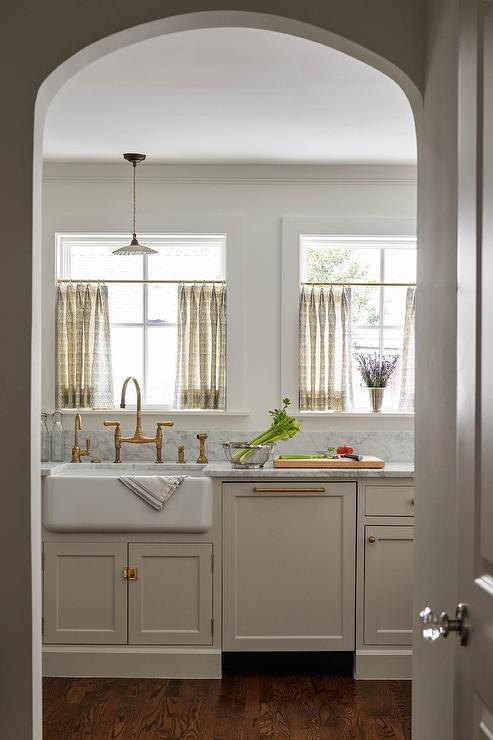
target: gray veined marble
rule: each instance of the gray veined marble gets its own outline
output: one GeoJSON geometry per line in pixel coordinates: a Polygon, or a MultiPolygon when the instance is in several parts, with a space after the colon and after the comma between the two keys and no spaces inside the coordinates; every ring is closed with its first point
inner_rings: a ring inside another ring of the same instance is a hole
{"type": "MultiPolygon", "coordinates": [[[[346,431],[335,432],[303,431],[287,443],[280,443],[276,446],[275,454],[312,454],[327,447],[345,443],[352,444],[355,450],[361,454],[378,456],[388,462],[412,462],[414,458],[414,435],[412,431],[346,431]]],[[[184,444],[187,462],[195,462],[198,456],[198,442],[195,432],[179,430],[175,427],[165,430],[163,454],[164,461],[175,462],[177,458],[177,444],[184,444]]],[[[247,441],[255,436],[260,430],[250,432],[216,431],[209,432],[207,443],[207,456],[210,462],[225,461],[220,442],[233,440],[247,441]]],[[[104,461],[112,461],[114,456],[113,429],[100,429],[81,433],[83,443],[86,435],[91,438],[91,447],[93,455],[104,461]]],[[[151,444],[146,445],[122,445],[122,461],[133,462],[151,462],[155,460],[155,447],[151,444]]],[[[73,432],[65,429],[65,459],[70,461],[73,442],[73,432]]],[[[125,429],[121,431],[126,436],[132,434],[133,429],[125,429]]],[[[151,436],[155,430],[143,430],[151,436]]]]}
{"type": "Polygon", "coordinates": [[[280,479],[319,478],[323,479],[388,478],[414,478],[414,464],[407,462],[395,462],[387,463],[384,469],[285,469],[273,468],[272,462],[267,463],[263,469],[233,469],[230,463],[221,461],[217,462],[212,461],[207,465],[171,465],[162,470],[155,466],[140,462],[126,463],[119,465],[111,463],[104,463],[96,466],[87,462],[74,466],[69,463],[42,463],[41,472],[43,477],[60,475],[72,477],[91,475],[104,477],[130,473],[145,475],[166,474],[175,475],[179,473],[195,477],[205,476],[227,480],[234,479],[252,480],[257,479],[280,479]]]}

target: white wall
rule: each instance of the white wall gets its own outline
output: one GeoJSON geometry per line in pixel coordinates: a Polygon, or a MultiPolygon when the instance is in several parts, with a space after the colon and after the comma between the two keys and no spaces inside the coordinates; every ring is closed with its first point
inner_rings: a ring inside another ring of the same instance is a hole
{"type": "MultiPolygon", "coordinates": [[[[285,390],[281,386],[281,218],[287,216],[320,216],[345,224],[350,230],[354,219],[355,233],[361,233],[361,224],[367,222],[376,233],[392,233],[392,224],[416,223],[416,172],[412,167],[302,167],[287,166],[170,167],[147,164],[139,168],[138,227],[139,232],[163,232],[168,215],[216,214],[218,224],[232,216],[242,216],[245,225],[246,281],[245,312],[246,334],[245,361],[245,402],[248,415],[219,417],[211,416],[200,421],[210,429],[262,429],[268,420],[267,410],[277,405],[285,390]]],[[[130,174],[127,165],[46,164],[44,174],[43,207],[43,348],[42,404],[47,409],[53,409],[54,399],[55,357],[54,311],[55,307],[55,232],[125,232],[129,223],[130,174]]],[[[303,419],[304,429],[341,428],[350,430],[381,429],[412,429],[412,418],[371,417],[367,418],[303,419]]],[[[197,423],[196,416],[180,415],[174,422],[184,429],[194,429],[197,423]]],[[[85,414],[85,428],[101,428],[102,416],[85,414]]]]}

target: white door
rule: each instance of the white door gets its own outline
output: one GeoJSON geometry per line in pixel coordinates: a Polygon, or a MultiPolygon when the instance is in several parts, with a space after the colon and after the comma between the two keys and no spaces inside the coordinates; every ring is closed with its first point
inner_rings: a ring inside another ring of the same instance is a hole
{"type": "MultiPolygon", "coordinates": [[[[461,629],[447,637],[446,645],[430,645],[429,650],[436,650],[438,668],[444,668],[443,647],[455,657],[454,667],[455,689],[453,734],[456,740],[493,740],[493,284],[493,3],[480,0],[461,0],[459,73],[458,222],[459,245],[458,256],[457,482],[458,518],[458,560],[449,563],[450,572],[458,571],[458,600],[466,605],[467,611],[464,621],[451,626],[461,629]]],[[[438,619],[442,630],[430,627],[430,636],[445,636],[447,621],[438,619]]],[[[430,684],[429,689],[432,698],[436,686],[430,684]]]]}
{"type": "Polygon", "coordinates": [[[456,738],[493,739],[493,283],[493,6],[491,2],[463,1],[459,96],[462,104],[459,155],[460,188],[459,193],[459,369],[458,417],[459,449],[458,490],[459,494],[459,598],[467,604],[471,628],[467,646],[457,648],[456,673],[456,738]]]}
{"type": "Polygon", "coordinates": [[[129,644],[181,645],[194,644],[206,645],[212,644],[212,544],[192,543],[163,544],[159,543],[130,543],[129,548],[129,565],[137,569],[135,580],[129,580],[129,644]]]}

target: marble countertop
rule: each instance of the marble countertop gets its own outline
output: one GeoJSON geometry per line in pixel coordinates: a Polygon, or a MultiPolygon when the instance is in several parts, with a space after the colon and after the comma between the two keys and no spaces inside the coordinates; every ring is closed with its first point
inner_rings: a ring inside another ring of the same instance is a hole
{"type": "MultiPolygon", "coordinates": [[[[196,473],[200,470],[203,475],[216,478],[224,479],[291,478],[334,478],[338,479],[373,478],[389,477],[410,478],[414,477],[414,463],[406,462],[390,462],[382,469],[304,469],[300,468],[283,469],[273,468],[272,463],[268,463],[263,469],[233,469],[228,462],[220,462],[212,461],[205,466],[189,465],[166,464],[166,471],[170,473],[181,472],[185,474],[192,470],[196,473]]],[[[53,462],[41,463],[41,476],[60,474],[73,466],[69,463],[53,462]]],[[[131,463],[122,465],[121,472],[131,472],[136,475],[140,470],[144,474],[149,474],[149,468],[159,474],[157,468],[147,463],[131,463]]],[[[106,469],[114,467],[114,463],[107,462],[99,464],[106,469]]],[[[91,464],[91,473],[94,474],[95,465],[91,464]]],[[[82,467],[91,463],[81,463],[82,467]]]]}
{"type": "Polygon", "coordinates": [[[233,469],[228,462],[211,462],[204,469],[204,475],[219,478],[325,478],[352,478],[387,477],[414,477],[414,463],[387,463],[384,469],[322,469],[290,468],[286,469],[274,468],[271,462],[261,469],[233,469]]]}

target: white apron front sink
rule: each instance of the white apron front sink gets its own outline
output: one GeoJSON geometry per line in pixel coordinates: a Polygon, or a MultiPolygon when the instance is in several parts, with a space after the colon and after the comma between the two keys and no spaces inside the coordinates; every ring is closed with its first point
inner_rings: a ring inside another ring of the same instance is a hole
{"type": "Polygon", "coordinates": [[[73,466],[58,474],[45,477],[43,487],[43,503],[44,525],[47,530],[55,532],[169,532],[199,533],[207,531],[212,525],[212,482],[210,478],[203,477],[199,466],[161,465],[158,471],[155,465],[101,465],[83,464],[73,466]],[[134,476],[145,475],[169,475],[184,474],[188,476],[169,500],[162,511],[155,511],[118,480],[118,476],[127,474],[134,476]]]}

